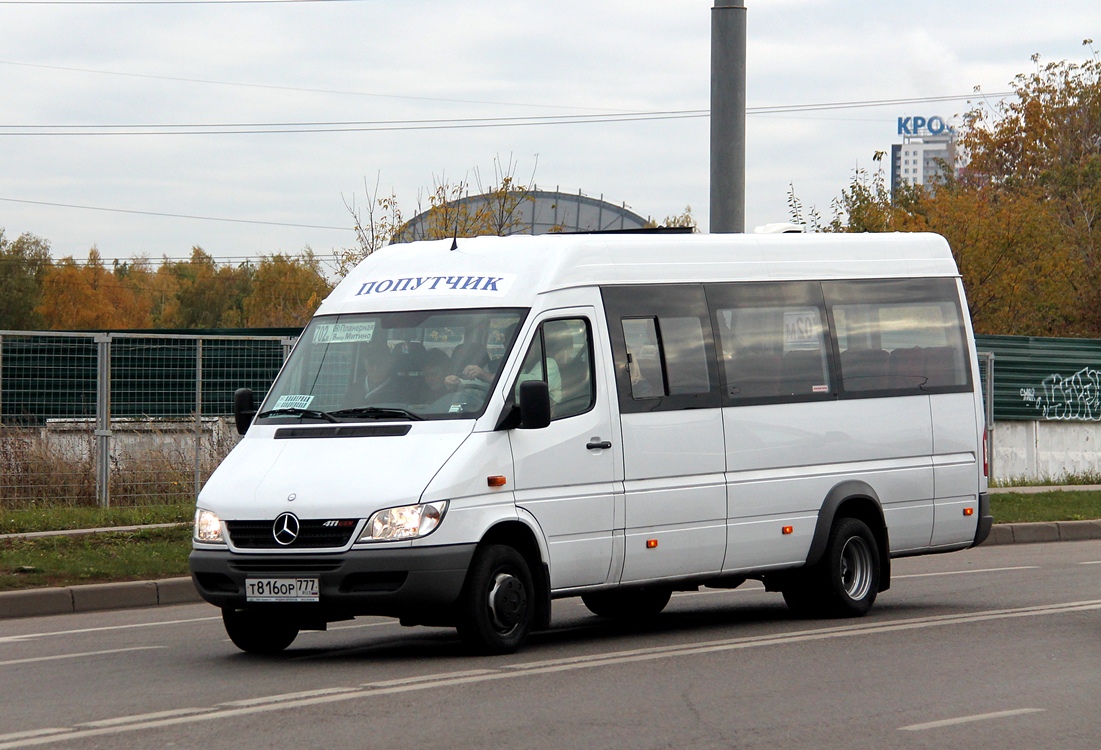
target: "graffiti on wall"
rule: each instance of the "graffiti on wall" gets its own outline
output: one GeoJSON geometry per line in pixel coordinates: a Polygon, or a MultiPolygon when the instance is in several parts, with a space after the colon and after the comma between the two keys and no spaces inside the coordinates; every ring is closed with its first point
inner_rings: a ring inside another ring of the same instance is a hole
{"type": "Polygon", "coordinates": [[[1101,371],[1089,367],[1085,367],[1067,377],[1053,374],[1044,379],[1039,389],[1024,388],[1019,391],[1022,399],[1041,412],[1043,419],[1054,420],[1086,420],[1101,421],[1101,371]]]}

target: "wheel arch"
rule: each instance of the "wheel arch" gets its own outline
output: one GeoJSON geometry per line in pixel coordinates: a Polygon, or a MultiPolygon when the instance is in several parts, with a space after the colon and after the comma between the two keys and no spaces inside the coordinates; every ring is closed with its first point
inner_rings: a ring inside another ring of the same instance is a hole
{"type": "Polygon", "coordinates": [[[864,481],[850,480],[835,485],[826,496],[820,509],[806,564],[811,566],[819,562],[826,549],[831,530],[837,518],[855,518],[865,523],[872,532],[879,550],[880,565],[879,590],[884,591],[890,587],[890,560],[889,537],[881,502],[875,490],[864,481]]]}
{"type": "Polygon", "coordinates": [[[489,528],[479,542],[479,548],[492,544],[499,544],[511,547],[520,554],[528,565],[536,591],[536,605],[532,626],[533,630],[545,629],[550,625],[551,607],[549,567],[544,556],[544,546],[540,535],[521,517],[520,519],[500,521],[489,528]]]}

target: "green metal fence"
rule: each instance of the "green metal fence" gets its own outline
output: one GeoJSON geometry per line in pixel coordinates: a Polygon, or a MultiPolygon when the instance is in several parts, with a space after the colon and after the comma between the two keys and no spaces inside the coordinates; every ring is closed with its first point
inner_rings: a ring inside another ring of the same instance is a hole
{"type": "Polygon", "coordinates": [[[0,508],[55,504],[133,505],[194,497],[204,480],[237,440],[230,428],[233,390],[248,386],[260,395],[267,392],[295,339],[288,335],[198,335],[151,333],[71,333],[0,331],[0,508]]]}
{"type": "Polygon", "coordinates": [[[1011,420],[1058,420],[1101,421],[1101,340],[982,335],[976,337],[977,350],[992,352],[994,356],[994,417],[996,421],[1011,420]]]}

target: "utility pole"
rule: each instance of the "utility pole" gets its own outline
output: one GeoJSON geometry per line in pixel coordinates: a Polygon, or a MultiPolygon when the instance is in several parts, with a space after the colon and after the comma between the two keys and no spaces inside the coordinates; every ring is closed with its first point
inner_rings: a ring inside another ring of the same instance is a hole
{"type": "Polygon", "coordinates": [[[711,94],[710,233],[743,233],[745,229],[745,169],[746,53],[746,9],[742,0],[715,0],[712,12],[711,59],[711,94]]]}

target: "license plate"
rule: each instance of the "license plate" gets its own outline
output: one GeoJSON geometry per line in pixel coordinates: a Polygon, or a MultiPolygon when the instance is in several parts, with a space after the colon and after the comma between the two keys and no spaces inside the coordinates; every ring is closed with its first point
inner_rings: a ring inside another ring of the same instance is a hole
{"type": "Polygon", "coordinates": [[[278,578],[272,579],[246,579],[246,599],[250,602],[319,602],[318,578],[278,578]]]}

